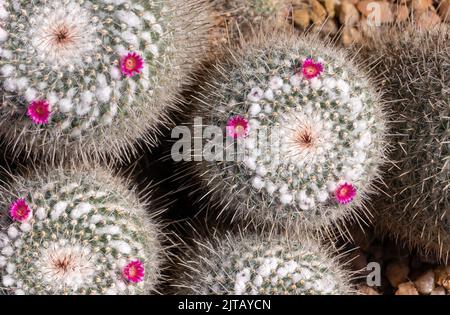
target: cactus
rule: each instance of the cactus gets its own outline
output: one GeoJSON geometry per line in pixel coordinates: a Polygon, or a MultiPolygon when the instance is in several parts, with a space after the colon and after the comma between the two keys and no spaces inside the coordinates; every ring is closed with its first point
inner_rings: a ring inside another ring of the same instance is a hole
{"type": "MultiPolygon", "coordinates": [[[[317,40],[316,36],[293,37],[283,34],[261,36],[221,60],[209,74],[197,99],[197,115],[203,118],[203,124],[221,126],[226,132],[228,140],[233,138],[238,147],[229,159],[190,163],[185,172],[201,178],[205,194],[201,199],[210,200],[213,207],[218,206],[221,213],[230,214],[235,218],[264,222],[286,224],[292,222],[305,229],[317,229],[328,226],[352,214],[358,217],[357,209],[361,209],[379,175],[379,167],[385,158],[385,120],[384,107],[373,84],[345,53],[317,40]]],[[[194,122],[194,129],[200,125],[194,122]]]]}
{"type": "Polygon", "coordinates": [[[0,112],[0,132],[6,139],[7,144],[17,153],[24,151],[27,155],[36,156],[44,155],[60,159],[89,156],[100,158],[107,156],[118,158],[133,151],[131,144],[138,139],[145,138],[149,144],[156,144],[161,128],[170,122],[169,115],[176,107],[176,100],[182,86],[190,80],[190,74],[206,50],[209,30],[208,4],[202,0],[118,0],[39,0],[35,1],[19,0],[15,1],[0,1],[0,93],[2,104],[0,112]]]}
{"type": "Polygon", "coordinates": [[[242,295],[246,294],[257,295],[272,295],[276,294],[291,295],[340,295],[354,293],[350,281],[351,277],[349,273],[339,265],[337,257],[331,257],[328,250],[313,242],[303,240],[289,241],[286,237],[274,236],[269,239],[259,237],[255,235],[249,236],[234,236],[229,234],[220,241],[214,242],[199,243],[197,250],[191,253],[193,257],[186,257],[179,265],[186,269],[182,276],[175,285],[180,293],[195,294],[242,295]]]}
{"type": "Polygon", "coordinates": [[[392,28],[368,39],[363,49],[364,55],[368,56],[376,65],[373,70],[382,78],[385,98],[392,106],[392,142],[394,146],[390,157],[393,162],[386,170],[385,186],[379,188],[387,194],[375,205],[376,221],[379,231],[392,236],[436,258],[448,261],[450,250],[450,199],[449,194],[450,180],[450,118],[450,35],[448,27],[443,26],[432,30],[424,30],[410,24],[404,27],[392,28]]]}
{"type": "Polygon", "coordinates": [[[235,41],[241,34],[245,37],[251,35],[252,31],[261,27],[263,22],[267,25],[277,26],[286,25],[288,15],[291,8],[291,0],[213,0],[213,6],[220,26],[222,26],[220,38],[225,41],[228,37],[235,41]]]}
{"type": "Polygon", "coordinates": [[[143,203],[139,201],[133,191],[127,189],[120,179],[112,177],[106,170],[99,168],[76,168],[68,170],[59,168],[43,174],[39,173],[26,177],[17,177],[3,193],[1,205],[7,212],[3,213],[2,226],[0,237],[0,280],[5,294],[72,294],[145,294],[153,292],[160,276],[160,268],[163,251],[158,230],[158,225],[152,217],[146,214],[143,203]]]}

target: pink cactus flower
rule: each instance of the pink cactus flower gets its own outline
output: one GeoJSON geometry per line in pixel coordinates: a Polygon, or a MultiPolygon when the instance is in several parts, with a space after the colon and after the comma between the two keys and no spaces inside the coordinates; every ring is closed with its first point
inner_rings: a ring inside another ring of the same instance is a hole
{"type": "Polygon", "coordinates": [[[134,52],[131,52],[121,58],[120,65],[121,63],[121,70],[122,74],[128,77],[132,77],[137,74],[139,74],[142,72],[144,65],[144,61],[142,57],[138,54],[134,52]]]}
{"type": "Polygon", "coordinates": [[[37,100],[32,102],[31,102],[29,106],[28,107],[27,114],[34,123],[39,125],[46,124],[48,123],[51,113],[50,108],[50,104],[45,100],[37,100]]]}
{"type": "Polygon", "coordinates": [[[340,185],[339,185],[335,192],[335,196],[338,203],[341,204],[347,204],[351,202],[354,198],[356,195],[356,188],[350,183],[344,183],[340,185]]]}
{"type": "Polygon", "coordinates": [[[315,62],[313,59],[309,58],[303,62],[302,66],[302,70],[301,70],[304,77],[305,78],[309,80],[314,78],[320,76],[324,69],[323,65],[319,62],[315,62]]]}
{"type": "Polygon", "coordinates": [[[144,280],[145,270],[142,261],[138,260],[133,260],[126,265],[123,270],[123,275],[126,280],[133,283],[137,283],[142,281],[144,280]]]}
{"type": "Polygon", "coordinates": [[[235,139],[240,138],[244,138],[248,136],[249,130],[249,123],[247,119],[242,116],[238,115],[232,117],[228,120],[226,128],[227,132],[228,133],[226,134],[235,139]]]}
{"type": "Polygon", "coordinates": [[[31,210],[27,204],[25,199],[19,199],[15,201],[10,205],[9,214],[10,216],[13,220],[21,222],[25,222],[31,215],[31,210]]]}

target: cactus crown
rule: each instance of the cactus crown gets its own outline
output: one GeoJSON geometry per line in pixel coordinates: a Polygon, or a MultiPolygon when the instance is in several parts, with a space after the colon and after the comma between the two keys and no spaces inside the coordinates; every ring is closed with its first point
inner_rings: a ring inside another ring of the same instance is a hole
{"type": "Polygon", "coordinates": [[[187,269],[184,283],[179,286],[191,294],[253,294],[281,294],[304,295],[348,294],[352,292],[349,282],[349,275],[337,265],[337,260],[329,257],[327,251],[316,244],[306,241],[290,242],[282,237],[275,237],[271,239],[259,239],[255,236],[243,237],[228,236],[215,244],[199,244],[198,257],[193,260],[189,256],[189,262],[182,263],[187,269]]]}
{"type": "MultiPolygon", "coordinates": [[[[5,134],[20,144],[16,137],[28,137],[27,142],[43,144],[56,141],[61,145],[83,142],[84,146],[92,145],[91,151],[102,151],[98,143],[104,141],[111,148],[121,150],[138,137],[143,136],[147,127],[155,128],[165,116],[175,96],[173,76],[183,77],[193,62],[187,62],[184,54],[198,49],[198,42],[204,34],[199,35],[205,28],[200,17],[199,8],[201,1],[183,3],[176,0],[161,1],[125,0],[114,1],[106,0],[41,0],[33,1],[0,1],[0,41],[2,45],[0,53],[0,74],[2,78],[0,89],[3,104],[0,116],[5,134]],[[180,30],[192,31],[191,37],[197,40],[193,45],[180,30]],[[159,97],[157,106],[152,100],[159,97]],[[12,117],[14,122],[13,126],[8,125],[12,117]],[[138,122],[145,116],[145,124],[138,122]]],[[[112,154],[119,154],[115,149],[112,154]]]]}
{"type": "Polygon", "coordinates": [[[317,227],[334,220],[358,206],[370,190],[372,182],[378,175],[378,168],[384,157],[384,114],[378,95],[369,79],[351,63],[348,56],[317,41],[315,37],[289,37],[285,35],[275,35],[268,38],[256,39],[244,46],[242,50],[219,63],[211,74],[201,96],[201,110],[199,114],[206,118],[206,124],[223,126],[228,133],[243,144],[243,152],[237,151],[235,161],[202,162],[201,173],[207,183],[224,182],[226,186],[218,192],[225,202],[236,201],[242,209],[242,214],[250,216],[259,212],[263,217],[291,219],[295,217],[308,218],[303,222],[317,227]],[[223,199],[224,192],[230,195],[223,199]]]}
{"type": "Polygon", "coordinates": [[[374,71],[381,76],[384,83],[383,87],[385,99],[390,103],[393,112],[392,125],[392,142],[394,146],[390,157],[393,162],[386,171],[386,188],[382,187],[390,197],[386,197],[376,204],[380,223],[392,233],[411,244],[448,260],[449,253],[450,217],[448,210],[450,206],[449,190],[450,174],[450,147],[449,143],[450,131],[450,62],[450,39],[448,27],[443,26],[430,30],[417,29],[414,25],[409,25],[405,28],[394,28],[384,32],[367,43],[365,49],[369,58],[374,59],[374,71]]]}
{"type": "Polygon", "coordinates": [[[17,178],[11,186],[10,191],[2,202],[2,207],[8,209],[9,222],[1,229],[5,232],[0,234],[0,277],[6,292],[14,294],[140,294],[152,292],[157,282],[162,251],[156,226],[146,215],[143,205],[139,202],[133,192],[125,188],[122,183],[101,169],[70,170],[57,169],[42,177],[17,178]]]}

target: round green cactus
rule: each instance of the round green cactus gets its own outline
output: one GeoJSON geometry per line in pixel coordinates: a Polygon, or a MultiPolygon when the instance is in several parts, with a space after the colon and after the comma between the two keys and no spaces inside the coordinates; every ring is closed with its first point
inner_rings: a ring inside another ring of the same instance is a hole
{"type": "Polygon", "coordinates": [[[155,143],[159,130],[167,121],[181,86],[189,80],[189,75],[207,48],[207,39],[209,28],[207,9],[204,2],[195,0],[146,1],[142,0],[36,0],[0,1],[0,93],[2,105],[0,112],[0,131],[12,149],[30,154],[52,156],[64,158],[89,156],[100,157],[107,155],[117,158],[123,153],[130,151],[130,145],[137,139],[146,137],[150,143],[155,143]]]}
{"type": "Polygon", "coordinates": [[[199,97],[197,116],[203,117],[203,125],[221,126],[227,135],[227,149],[237,145],[238,149],[219,159],[204,159],[188,169],[202,179],[206,199],[219,206],[222,213],[243,219],[248,218],[257,222],[266,221],[285,224],[295,222],[308,229],[320,228],[336,222],[360,209],[372,190],[373,183],[379,176],[379,167],[385,158],[385,117],[382,104],[373,84],[343,51],[330,47],[313,37],[292,37],[280,34],[259,37],[221,60],[210,73],[199,97]]]}
{"type": "Polygon", "coordinates": [[[144,204],[139,201],[133,191],[127,189],[123,183],[101,168],[84,169],[54,169],[48,173],[16,178],[9,188],[4,191],[1,202],[3,208],[9,210],[3,214],[3,224],[0,236],[0,277],[3,289],[7,294],[71,294],[147,294],[153,292],[160,276],[160,268],[163,251],[159,236],[157,223],[145,212],[144,204]]]}
{"type": "Polygon", "coordinates": [[[276,294],[287,295],[337,295],[350,294],[354,291],[351,286],[349,273],[341,267],[336,259],[329,255],[329,251],[318,244],[303,240],[290,241],[283,237],[274,237],[270,239],[266,239],[255,236],[228,236],[217,242],[198,243],[198,250],[193,252],[192,257],[188,257],[181,264],[186,271],[177,286],[181,293],[196,294],[241,295],[249,294],[254,295],[272,295],[276,294]]]}
{"type": "Polygon", "coordinates": [[[450,33],[448,27],[444,26],[429,30],[421,29],[413,25],[409,25],[404,28],[392,28],[370,39],[364,47],[363,52],[375,64],[374,73],[380,75],[383,81],[384,97],[391,105],[392,115],[392,144],[391,162],[385,172],[384,185],[379,188],[385,192],[384,197],[374,204],[377,217],[376,222],[380,231],[392,235],[396,238],[433,256],[447,261],[450,253],[450,141],[450,33]]]}

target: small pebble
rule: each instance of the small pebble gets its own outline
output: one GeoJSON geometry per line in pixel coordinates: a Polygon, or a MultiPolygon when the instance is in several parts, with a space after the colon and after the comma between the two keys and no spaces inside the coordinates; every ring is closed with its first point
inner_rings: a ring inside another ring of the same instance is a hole
{"type": "Polygon", "coordinates": [[[432,7],[432,0],[412,0],[412,6],[413,10],[418,11],[426,11],[430,8],[432,7]]]}
{"type": "Polygon", "coordinates": [[[312,0],[311,3],[312,9],[311,16],[311,20],[317,25],[318,25],[322,24],[325,20],[327,16],[327,12],[326,10],[319,1],[315,0],[312,0]]]}
{"type": "Polygon", "coordinates": [[[442,0],[439,5],[439,7],[438,12],[442,20],[446,22],[450,22],[450,0],[442,0]]]}
{"type": "Polygon", "coordinates": [[[446,276],[448,277],[442,281],[442,286],[448,291],[450,291],[450,276],[446,276]]]}
{"type": "Polygon", "coordinates": [[[442,286],[443,286],[443,282],[446,280],[449,275],[448,271],[447,271],[446,267],[439,267],[434,270],[435,274],[435,277],[437,285],[442,286]]]}
{"type": "Polygon", "coordinates": [[[415,285],[419,293],[426,295],[431,293],[433,291],[435,284],[435,275],[433,271],[434,270],[429,270],[423,274],[419,277],[417,279],[415,282],[415,285]]]}
{"type": "Polygon", "coordinates": [[[423,11],[415,15],[415,21],[420,28],[426,29],[430,29],[439,24],[441,21],[440,17],[435,12],[431,11],[423,11]]]}
{"type": "Polygon", "coordinates": [[[386,23],[390,23],[394,21],[394,15],[392,12],[391,5],[386,1],[363,0],[363,1],[358,2],[357,7],[362,14],[367,17],[371,15],[379,19],[376,21],[372,22],[386,23]],[[379,10],[379,14],[376,14],[376,10],[379,10]]]}
{"type": "Polygon", "coordinates": [[[324,5],[325,3],[325,8],[328,14],[329,19],[330,18],[333,18],[335,15],[335,1],[333,0],[325,0],[324,5]]]}
{"type": "Polygon", "coordinates": [[[362,295],[380,295],[380,293],[373,288],[366,285],[362,285],[358,290],[358,293],[362,295]]]}
{"type": "Polygon", "coordinates": [[[310,22],[310,17],[309,10],[307,9],[294,9],[292,16],[292,18],[294,22],[295,25],[303,29],[305,29],[309,26],[310,22]]]}
{"type": "Polygon", "coordinates": [[[407,20],[409,16],[409,11],[408,6],[404,5],[399,5],[394,7],[393,11],[395,14],[395,20],[398,24],[407,20]]]}
{"type": "Polygon", "coordinates": [[[339,18],[340,22],[344,25],[348,26],[348,27],[356,25],[359,21],[359,13],[354,4],[351,3],[347,0],[341,4],[339,18]]]}
{"type": "Polygon", "coordinates": [[[416,288],[412,282],[406,282],[398,285],[398,288],[396,292],[395,291],[395,295],[419,295],[419,293],[416,288]]]}

